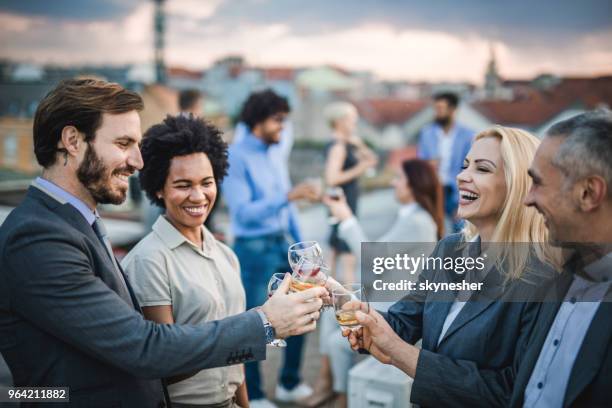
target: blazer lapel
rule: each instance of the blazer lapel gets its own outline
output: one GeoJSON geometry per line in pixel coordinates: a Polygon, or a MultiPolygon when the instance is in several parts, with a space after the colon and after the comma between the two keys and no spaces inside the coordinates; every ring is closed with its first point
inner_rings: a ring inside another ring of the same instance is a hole
{"type": "Polygon", "coordinates": [[[487,274],[483,281],[483,290],[481,294],[473,293],[469,299],[451,324],[444,336],[439,343],[442,344],[446,339],[482,313],[496,300],[500,297],[503,292],[503,278],[497,268],[493,266],[487,274]]]}
{"type": "MultiPolygon", "coordinates": [[[[35,199],[43,201],[45,205],[55,212],[59,216],[67,222],[74,228],[88,237],[93,244],[97,252],[104,254],[101,258],[106,266],[111,271],[115,269],[112,259],[108,256],[108,252],[103,244],[96,235],[91,225],[89,225],[81,213],[69,203],[63,203],[52,197],[37,187],[30,187],[27,193],[35,199]]],[[[140,310],[129,285],[127,279],[125,279],[127,285],[130,297],[126,297],[119,288],[122,283],[117,281],[118,277],[113,273],[103,273],[103,271],[94,271],[94,273],[100,277],[107,285],[125,301],[134,305],[138,311],[140,310]],[[112,281],[111,285],[108,284],[112,281]]],[[[125,274],[121,271],[124,277],[125,278],[125,274]]]]}
{"type": "Polygon", "coordinates": [[[563,273],[549,291],[542,304],[537,318],[537,322],[530,337],[529,343],[526,348],[523,356],[520,357],[519,364],[514,386],[514,391],[510,407],[516,407],[523,406],[524,393],[549,331],[555,319],[562,302],[561,302],[570,285],[573,278],[570,274],[563,273]]]}
{"type": "Polygon", "coordinates": [[[436,350],[438,345],[438,340],[445,320],[453,303],[448,301],[434,301],[424,306],[431,309],[427,312],[428,318],[426,319],[429,329],[424,326],[423,341],[423,349],[436,350]],[[428,335],[424,332],[426,328],[428,335]]]}
{"type": "Polygon", "coordinates": [[[612,339],[612,307],[612,303],[603,301],[600,305],[593,319],[585,337],[571,372],[570,378],[566,389],[564,401],[564,407],[570,406],[590,382],[597,373],[606,353],[612,339]]]}

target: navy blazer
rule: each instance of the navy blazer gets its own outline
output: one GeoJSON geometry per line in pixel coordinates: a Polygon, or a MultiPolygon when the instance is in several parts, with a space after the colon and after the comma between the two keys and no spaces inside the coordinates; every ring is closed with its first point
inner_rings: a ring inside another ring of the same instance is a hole
{"type": "Polygon", "coordinates": [[[144,319],[126,280],[131,295],[123,297],[117,289],[121,284],[110,256],[85,219],[72,205],[58,201],[37,188],[31,186],[23,203],[13,210],[0,229],[0,350],[10,369],[15,386],[70,387],[70,407],[157,407],[165,405],[162,378],[220,366],[264,359],[266,350],[265,333],[260,317],[254,310],[218,321],[197,325],[161,325],[144,319]]]}
{"type": "MultiPolygon", "coordinates": [[[[607,299],[601,303],[588,329],[571,371],[569,380],[564,395],[563,407],[582,408],[609,407],[612,403],[612,303],[607,299]]],[[[514,389],[509,407],[518,408],[523,405],[524,393],[549,331],[555,319],[561,304],[557,299],[563,299],[569,288],[572,278],[571,274],[564,274],[555,282],[555,286],[550,289],[548,301],[543,304],[539,313],[537,325],[534,329],[526,349],[519,357],[518,368],[514,389]]]]}
{"type": "MultiPolygon", "coordinates": [[[[529,298],[532,292],[534,297],[545,277],[552,278],[554,270],[533,257],[529,261],[528,270],[538,271],[539,280],[531,284],[521,280],[512,281],[503,287],[505,275],[492,266],[485,278],[482,292],[473,294],[450,326],[438,345],[438,341],[445,320],[453,302],[445,295],[433,293],[421,294],[417,298],[409,295],[391,307],[385,317],[398,335],[404,340],[412,344],[423,339],[411,393],[411,401],[421,406],[438,407],[457,407],[461,406],[480,407],[507,406],[512,390],[516,369],[515,353],[525,347],[534,326],[539,308],[539,303],[506,301],[521,292],[524,298],[529,298]]],[[[462,238],[459,233],[441,240],[431,256],[454,257],[462,255],[462,238]]],[[[456,279],[454,273],[441,270],[424,270],[418,279],[439,282],[448,282],[456,279]]]]}

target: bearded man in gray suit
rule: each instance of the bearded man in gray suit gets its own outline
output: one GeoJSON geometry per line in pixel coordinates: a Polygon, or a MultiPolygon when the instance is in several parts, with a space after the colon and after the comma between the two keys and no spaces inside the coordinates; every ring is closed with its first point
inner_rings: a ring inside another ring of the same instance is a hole
{"type": "Polygon", "coordinates": [[[161,378],[217,367],[265,359],[267,341],[304,333],[315,329],[325,289],[319,288],[288,295],[289,280],[261,307],[221,320],[198,325],[160,325],[144,319],[126,276],[114,256],[102,221],[95,207],[102,203],[120,204],[126,199],[128,177],[143,166],[139,145],[142,137],[138,112],[144,107],[140,96],[115,84],[92,79],[63,81],[43,99],[36,112],[33,131],[35,155],[44,172],[31,185],[24,200],[9,216],[0,229],[0,350],[12,373],[15,386],[69,387],[70,405],[84,407],[101,406],[159,407],[169,405],[161,378]]]}

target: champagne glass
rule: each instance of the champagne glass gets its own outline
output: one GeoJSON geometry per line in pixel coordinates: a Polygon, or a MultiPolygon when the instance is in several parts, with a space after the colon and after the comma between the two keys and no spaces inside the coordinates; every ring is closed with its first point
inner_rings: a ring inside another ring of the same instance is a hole
{"type": "Polygon", "coordinates": [[[332,292],[332,300],[335,312],[336,318],[340,326],[353,330],[359,329],[362,326],[358,323],[355,312],[360,311],[365,313],[369,313],[369,307],[363,286],[357,282],[352,284],[348,284],[335,288],[332,292]]]}
{"type": "MultiPolygon", "coordinates": [[[[269,281],[268,286],[268,298],[272,297],[272,296],[281,284],[284,279],[285,273],[274,273],[269,281]]],[[[286,347],[287,345],[286,341],[282,339],[275,339],[268,345],[275,347],[286,347]]]]}
{"type": "Polygon", "coordinates": [[[294,271],[303,257],[308,259],[312,262],[318,262],[322,265],[324,265],[322,251],[321,247],[317,241],[305,241],[301,242],[298,242],[290,246],[288,250],[288,260],[292,270],[294,271]]]}
{"type": "Polygon", "coordinates": [[[328,268],[323,264],[321,259],[313,259],[306,257],[302,257],[296,266],[292,275],[291,290],[296,292],[306,290],[318,286],[324,286],[328,278],[328,268]]]}

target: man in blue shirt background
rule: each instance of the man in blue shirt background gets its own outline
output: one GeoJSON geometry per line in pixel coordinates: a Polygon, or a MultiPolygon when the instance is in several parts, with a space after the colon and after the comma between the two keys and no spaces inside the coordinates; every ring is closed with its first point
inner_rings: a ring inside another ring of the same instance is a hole
{"type": "MultiPolygon", "coordinates": [[[[241,120],[248,130],[229,149],[229,172],[223,184],[223,194],[229,209],[233,234],[235,238],[234,249],[240,261],[242,278],[247,298],[247,308],[261,304],[267,294],[267,284],[273,273],[290,271],[286,253],[291,242],[301,241],[296,208],[291,202],[304,199],[313,201],[319,198],[317,188],[310,183],[302,183],[292,188],[287,167],[287,149],[276,148],[281,141],[284,123],[290,110],[287,100],[270,90],[250,94],[242,109],[241,120]]],[[[299,336],[288,339],[280,381],[276,388],[276,399],[286,402],[292,402],[309,396],[313,389],[301,382],[299,372],[304,338],[299,336]]],[[[258,364],[246,364],[246,381],[252,408],[268,408],[276,406],[266,399],[262,390],[258,364]]]]}
{"type": "Polygon", "coordinates": [[[459,198],[456,180],[456,176],[461,172],[463,161],[471,146],[474,135],[473,131],[457,123],[455,119],[456,109],[459,103],[459,99],[454,93],[441,93],[434,96],[434,107],[435,115],[434,122],[423,128],[419,136],[417,155],[421,159],[430,161],[437,170],[444,192],[444,206],[445,216],[456,231],[458,227],[455,218],[459,198]]]}

